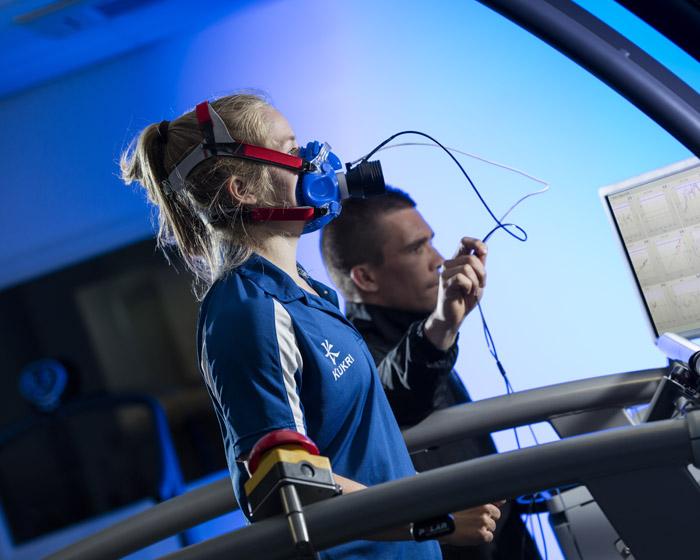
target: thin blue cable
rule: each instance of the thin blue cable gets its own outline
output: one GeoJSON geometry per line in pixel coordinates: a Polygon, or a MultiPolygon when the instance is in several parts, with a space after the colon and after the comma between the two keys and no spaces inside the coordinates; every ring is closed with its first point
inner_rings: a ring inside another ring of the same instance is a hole
{"type": "MultiPolygon", "coordinates": [[[[418,131],[407,130],[396,133],[382,142],[359,161],[366,162],[373,155],[383,147],[397,137],[406,134],[415,134],[429,139],[442,149],[453,161],[458,167],[470,185],[482,204],[499,228],[502,228],[511,236],[521,241],[525,241],[526,237],[522,238],[507,228],[513,224],[503,224],[492,211],[468,174],[464,168],[450,150],[428,134],[418,131]]],[[[517,230],[522,231],[522,229],[516,226],[517,230]]]]}
{"type": "MultiPolygon", "coordinates": [[[[415,134],[429,139],[446,152],[458,167],[467,180],[480,201],[491,217],[498,224],[483,239],[484,244],[497,230],[501,229],[519,241],[524,242],[528,239],[527,234],[519,225],[511,223],[502,223],[494,214],[464,168],[451,152],[439,142],[428,134],[418,131],[407,130],[396,133],[381,143],[365,156],[361,161],[366,161],[384,146],[397,137],[406,134],[415,134]],[[508,228],[514,228],[520,235],[508,228]]],[[[514,392],[505,370],[499,358],[480,303],[477,303],[482,321],[487,346],[497,365],[498,369],[505,381],[507,394],[514,392]]],[[[545,554],[545,560],[547,560],[547,551],[541,519],[537,517],[545,554]]],[[[516,426],[514,432],[517,448],[522,449],[516,426]]],[[[538,444],[533,428],[529,425],[534,441],[538,444]]],[[[534,505],[535,495],[533,494],[530,504],[534,505]]],[[[523,542],[523,554],[524,552],[524,540],[523,542]]],[[[529,518],[532,520],[532,513],[529,518]]],[[[534,533],[534,526],[532,532],[534,533]]]]}

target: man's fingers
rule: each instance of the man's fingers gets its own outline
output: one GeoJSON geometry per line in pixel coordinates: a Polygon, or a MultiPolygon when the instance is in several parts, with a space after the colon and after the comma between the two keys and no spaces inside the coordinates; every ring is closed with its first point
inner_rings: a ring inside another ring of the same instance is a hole
{"type": "Polygon", "coordinates": [[[493,540],[493,533],[497,526],[496,521],[500,518],[501,512],[496,503],[487,504],[453,513],[457,527],[456,532],[445,541],[459,546],[474,545],[493,540]]]}
{"type": "Polygon", "coordinates": [[[491,504],[484,506],[485,510],[483,517],[483,525],[482,536],[486,542],[490,542],[493,538],[493,532],[496,528],[496,521],[500,519],[501,513],[499,509],[491,504]]]}
{"type": "Polygon", "coordinates": [[[445,291],[447,295],[452,294],[460,293],[466,296],[473,295],[477,295],[480,288],[480,282],[473,269],[470,268],[456,274],[444,281],[445,291]]]}
{"type": "Polygon", "coordinates": [[[496,522],[501,516],[500,510],[492,504],[487,504],[482,506],[483,512],[481,515],[482,529],[482,536],[487,538],[486,539],[488,543],[490,541],[489,536],[493,539],[492,534],[496,527],[496,522]]]}
{"type": "Polygon", "coordinates": [[[495,525],[495,520],[496,520],[500,519],[501,515],[501,513],[500,508],[493,504],[486,504],[489,509],[489,514],[494,521],[494,527],[495,525]]]}
{"type": "Polygon", "coordinates": [[[444,281],[448,281],[459,275],[463,275],[471,279],[474,283],[474,285],[482,288],[485,286],[486,278],[486,272],[481,262],[475,256],[471,255],[448,261],[443,265],[442,277],[444,281]]]}
{"type": "Polygon", "coordinates": [[[481,272],[485,275],[485,267],[480,258],[475,255],[472,254],[468,255],[461,255],[449,260],[447,260],[442,263],[443,271],[448,271],[452,269],[457,269],[463,266],[470,266],[481,272]]]}
{"type": "Polygon", "coordinates": [[[484,263],[487,255],[487,245],[480,240],[475,238],[463,237],[461,240],[458,248],[453,257],[454,258],[465,255],[470,255],[472,254],[476,256],[484,263]]]}

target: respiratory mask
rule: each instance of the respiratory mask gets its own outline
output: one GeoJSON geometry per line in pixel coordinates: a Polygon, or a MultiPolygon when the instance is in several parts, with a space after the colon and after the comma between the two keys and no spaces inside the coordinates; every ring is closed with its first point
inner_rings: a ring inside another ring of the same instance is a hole
{"type": "Polygon", "coordinates": [[[349,197],[368,198],[385,194],[386,188],[381,167],[379,161],[363,161],[352,167],[346,163],[346,172],[342,172],[342,164],[327,143],[311,142],[300,149],[298,157],[259,146],[234,141],[221,118],[206,101],[196,106],[196,113],[204,139],[169,175],[163,184],[166,191],[175,192],[185,189],[186,178],[195,167],[207,159],[219,157],[235,157],[264,163],[292,170],[298,173],[296,196],[298,206],[278,208],[248,208],[245,215],[252,221],[306,221],[303,234],[318,230],[340,214],[342,200],[349,197]]]}

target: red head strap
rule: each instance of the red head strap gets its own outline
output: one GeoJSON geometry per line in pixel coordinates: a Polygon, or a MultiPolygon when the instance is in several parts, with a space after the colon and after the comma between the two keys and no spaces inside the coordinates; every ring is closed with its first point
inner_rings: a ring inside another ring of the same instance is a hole
{"type": "Polygon", "coordinates": [[[274,165],[296,171],[313,171],[314,167],[311,163],[301,158],[259,146],[234,141],[221,117],[212,109],[207,101],[196,106],[196,114],[204,139],[169,175],[163,185],[170,190],[176,192],[184,189],[187,176],[199,164],[209,158],[220,156],[241,158],[274,165]]]}

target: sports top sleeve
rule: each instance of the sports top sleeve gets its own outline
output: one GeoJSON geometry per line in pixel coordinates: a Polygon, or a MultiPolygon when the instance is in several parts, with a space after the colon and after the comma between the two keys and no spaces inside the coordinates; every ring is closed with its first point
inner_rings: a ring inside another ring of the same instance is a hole
{"type": "Polygon", "coordinates": [[[300,398],[303,364],[289,314],[279,302],[239,275],[231,275],[226,281],[217,283],[208,294],[200,312],[200,365],[215,405],[226,422],[228,435],[237,461],[249,451],[261,436],[270,431],[285,428],[306,434],[303,408],[300,398]]]}
{"type": "Polygon", "coordinates": [[[411,324],[407,331],[396,344],[390,347],[368,341],[368,345],[377,365],[378,372],[391,407],[400,426],[413,425],[421,420],[434,410],[433,399],[437,388],[449,375],[456,360],[457,350],[456,344],[447,351],[438,350],[423,334],[423,321],[418,321],[411,324]]]}

